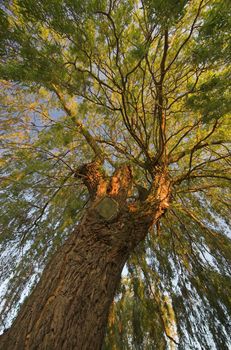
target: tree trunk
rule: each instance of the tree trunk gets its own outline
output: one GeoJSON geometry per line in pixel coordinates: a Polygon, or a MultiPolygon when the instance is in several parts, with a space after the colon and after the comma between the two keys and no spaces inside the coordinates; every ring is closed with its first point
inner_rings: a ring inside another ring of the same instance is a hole
{"type": "Polygon", "coordinates": [[[119,283],[121,272],[132,247],[130,242],[135,229],[144,237],[147,232],[147,225],[137,228],[130,223],[126,213],[117,221],[108,225],[96,220],[93,214],[88,212],[83,221],[67,241],[55,255],[45,270],[38,285],[23,307],[12,327],[1,337],[0,350],[53,350],[57,349],[96,350],[101,348],[108,316],[109,309],[114,296],[115,290],[119,283]]]}
{"type": "Polygon", "coordinates": [[[155,183],[154,190],[147,199],[146,203],[138,209],[127,200],[130,180],[132,180],[130,169],[126,167],[118,170],[108,183],[100,174],[97,167],[87,165],[78,172],[84,179],[91,195],[91,203],[81,222],[63,246],[57,252],[44,271],[40,281],[33,292],[26,301],[11,328],[0,337],[0,350],[72,350],[101,350],[110,306],[120,279],[122,269],[131,252],[138,243],[145,238],[151,224],[157,221],[168,205],[166,191],[166,182],[164,177],[160,178],[155,183]]]}

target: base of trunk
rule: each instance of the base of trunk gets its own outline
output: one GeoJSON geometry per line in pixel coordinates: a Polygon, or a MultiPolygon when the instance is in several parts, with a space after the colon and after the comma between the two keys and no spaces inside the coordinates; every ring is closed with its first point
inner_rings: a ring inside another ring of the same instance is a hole
{"type": "Polygon", "coordinates": [[[0,350],[53,350],[58,349],[69,350],[73,349],[84,350],[101,349],[109,311],[116,289],[119,283],[122,269],[133,247],[132,240],[134,233],[140,232],[140,227],[135,227],[126,215],[122,215],[120,219],[113,223],[108,224],[103,220],[96,219],[93,212],[89,212],[76,230],[55,255],[45,270],[38,285],[26,302],[10,330],[0,337],[0,350]]]}

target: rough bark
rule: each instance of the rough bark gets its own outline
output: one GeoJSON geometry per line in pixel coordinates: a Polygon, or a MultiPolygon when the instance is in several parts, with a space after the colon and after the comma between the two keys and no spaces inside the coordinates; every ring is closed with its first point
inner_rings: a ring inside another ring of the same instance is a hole
{"type": "Polygon", "coordinates": [[[151,224],[159,219],[167,205],[166,200],[166,192],[169,187],[163,176],[156,181],[146,203],[139,208],[126,201],[132,179],[131,170],[127,167],[118,169],[110,181],[106,181],[94,165],[91,169],[97,176],[90,171],[82,168],[78,171],[78,176],[85,176],[85,181],[92,194],[91,203],[79,225],[66,242],[55,255],[46,268],[38,285],[26,301],[12,326],[0,339],[0,350],[51,350],[60,349],[93,350],[101,349],[110,306],[120,279],[122,269],[129,255],[134,248],[146,235],[151,224]],[[107,202],[112,203],[110,210],[104,208],[105,197],[107,202]]]}

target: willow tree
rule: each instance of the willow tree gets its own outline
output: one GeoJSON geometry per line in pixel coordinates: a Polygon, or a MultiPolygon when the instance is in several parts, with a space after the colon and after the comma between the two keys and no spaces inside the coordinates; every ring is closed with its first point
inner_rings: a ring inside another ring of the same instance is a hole
{"type": "Polygon", "coordinates": [[[197,0],[193,1],[157,0],[86,0],[5,0],[1,7],[1,132],[1,247],[2,259],[1,272],[3,284],[2,318],[7,326],[12,318],[17,315],[12,325],[0,338],[0,349],[8,350],[31,349],[136,349],[201,349],[229,349],[230,240],[228,236],[229,188],[229,142],[228,119],[230,44],[230,2],[223,0],[197,0]],[[126,277],[120,285],[121,271],[126,263],[126,277]],[[33,289],[16,314],[25,295],[33,289]],[[105,341],[104,339],[108,317],[109,321],[105,341]]]}

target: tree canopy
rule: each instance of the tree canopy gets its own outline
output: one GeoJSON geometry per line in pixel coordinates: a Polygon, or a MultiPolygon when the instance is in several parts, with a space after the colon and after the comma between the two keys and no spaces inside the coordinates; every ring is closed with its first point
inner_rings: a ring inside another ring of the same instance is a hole
{"type": "Polygon", "coordinates": [[[230,205],[230,104],[231,14],[229,0],[102,0],[5,0],[0,6],[0,67],[1,89],[0,95],[1,125],[0,133],[1,227],[0,249],[2,262],[0,266],[2,290],[1,316],[4,324],[8,327],[26,293],[37,283],[41,272],[52,254],[63,243],[80,219],[89,199],[83,180],[75,177],[76,168],[97,158],[103,165],[104,171],[109,177],[120,164],[130,164],[135,181],[128,200],[147,195],[153,180],[153,169],[167,168],[171,184],[171,203],[165,214],[150,231],[145,241],[141,243],[129,259],[125,273],[111,309],[104,349],[230,349],[230,273],[231,247],[229,223],[230,205]]]}

